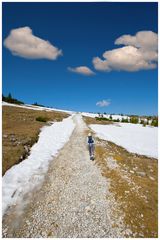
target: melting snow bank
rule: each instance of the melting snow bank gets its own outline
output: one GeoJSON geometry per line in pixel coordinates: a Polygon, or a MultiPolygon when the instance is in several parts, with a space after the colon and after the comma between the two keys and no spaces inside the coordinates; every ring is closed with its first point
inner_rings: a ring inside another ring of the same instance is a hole
{"type": "MultiPolygon", "coordinates": [[[[104,118],[110,118],[111,115],[113,120],[118,120],[118,118],[121,122],[122,119],[131,119],[129,118],[131,117],[127,116],[122,115],[124,116],[113,114],[102,114],[104,118]]],[[[97,113],[92,113],[82,112],[82,116],[91,117],[91,118],[100,117],[98,113],[96,114],[97,113]]]]}
{"type": "Polygon", "coordinates": [[[3,101],[2,104],[2,106],[7,106],[16,107],[28,109],[42,111],[47,111],[51,112],[54,111],[61,112],[65,112],[69,114],[74,114],[74,112],[72,111],[63,110],[55,108],[51,108],[38,106],[26,104],[14,104],[6,102],[3,101]]]}
{"type": "Polygon", "coordinates": [[[118,145],[123,147],[129,151],[130,152],[136,153],[141,155],[145,155],[151,157],[158,158],[158,128],[156,127],[148,127],[150,126],[143,127],[142,125],[138,124],[122,123],[118,123],[120,124],[106,125],[90,125],[91,129],[96,132],[98,137],[105,140],[111,141],[118,145]]]}
{"type": "Polygon", "coordinates": [[[44,176],[48,169],[49,162],[52,161],[53,157],[57,155],[59,148],[60,150],[69,139],[74,129],[75,125],[72,119],[72,115],[61,122],[56,122],[51,126],[47,126],[43,127],[39,136],[38,142],[31,148],[31,152],[29,157],[17,165],[14,166],[5,173],[2,180],[2,194],[3,198],[2,200],[3,204],[2,208],[3,214],[4,214],[8,207],[16,203],[21,200],[24,195],[30,191],[37,185],[43,181],[44,176]]]}

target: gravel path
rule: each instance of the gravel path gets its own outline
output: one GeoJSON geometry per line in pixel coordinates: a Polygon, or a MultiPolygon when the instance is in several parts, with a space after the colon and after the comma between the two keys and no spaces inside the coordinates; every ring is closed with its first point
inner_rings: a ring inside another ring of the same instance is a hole
{"type": "Polygon", "coordinates": [[[34,193],[28,205],[25,209],[22,215],[16,218],[16,210],[4,217],[3,228],[3,237],[57,237],[61,238],[82,237],[80,238],[95,237],[99,238],[104,237],[124,237],[127,230],[123,222],[123,214],[118,210],[118,206],[114,199],[113,195],[109,191],[109,187],[110,183],[102,175],[95,163],[90,160],[86,144],[86,135],[85,131],[87,128],[79,114],[74,116],[76,127],[69,141],[59,153],[59,154],[51,163],[44,182],[40,190],[34,193]]]}

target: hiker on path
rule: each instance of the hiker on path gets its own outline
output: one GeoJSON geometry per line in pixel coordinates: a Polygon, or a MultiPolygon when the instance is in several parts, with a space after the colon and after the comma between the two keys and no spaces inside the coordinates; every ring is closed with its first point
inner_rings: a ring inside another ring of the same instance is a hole
{"type": "Polygon", "coordinates": [[[94,138],[93,138],[91,133],[89,133],[88,135],[87,142],[89,151],[90,159],[90,160],[94,160],[94,154],[95,146],[95,142],[94,138]]]}

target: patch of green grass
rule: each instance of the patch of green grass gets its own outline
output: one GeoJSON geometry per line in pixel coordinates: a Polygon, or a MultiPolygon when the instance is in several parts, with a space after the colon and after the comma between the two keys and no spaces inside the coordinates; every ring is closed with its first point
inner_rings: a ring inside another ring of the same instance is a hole
{"type": "Polygon", "coordinates": [[[47,122],[48,120],[48,118],[41,116],[37,117],[36,116],[36,121],[43,122],[47,122]]]}
{"type": "Polygon", "coordinates": [[[114,123],[110,120],[108,120],[104,118],[95,118],[87,117],[83,116],[83,119],[87,125],[94,124],[104,124],[105,125],[114,123]]]}

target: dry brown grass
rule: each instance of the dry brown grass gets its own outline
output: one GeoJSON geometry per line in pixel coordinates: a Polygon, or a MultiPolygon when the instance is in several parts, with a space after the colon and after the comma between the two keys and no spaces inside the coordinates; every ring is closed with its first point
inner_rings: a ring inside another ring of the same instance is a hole
{"type": "Polygon", "coordinates": [[[113,122],[112,121],[102,120],[96,120],[96,118],[88,117],[83,116],[83,119],[87,125],[94,124],[103,124],[104,125],[113,124],[113,122]]]}
{"type": "Polygon", "coordinates": [[[60,121],[64,118],[69,116],[67,113],[59,112],[54,111],[54,112],[41,111],[22,108],[7,106],[2,106],[2,132],[3,136],[2,145],[2,174],[4,175],[9,168],[23,160],[26,157],[27,153],[23,146],[27,146],[29,149],[38,139],[38,135],[42,126],[47,124],[42,122],[36,121],[36,118],[40,116],[46,118],[50,121],[60,121]]]}
{"type": "Polygon", "coordinates": [[[144,238],[158,237],[158,175],[158,171],[157,160],[143,156],[141,156],[127,152],[126,150],[112,143],[101,140],[97,140],[98,142],[96,149],[96,162],[99,166],[102,172],[102,175],[111,180],[110,190],[114,195],[121,208],[125,214],[125,222],[127,226],[131,229],[133,233],[133,237],[146,237],[144,238]],[[108,157],[115,159],[119,167],[114,169],[110,168],[107,162],[108,157]],[[139,172],[143,172],[146,174],[144,176],[140,176],[139,172]],[[127,178],[126,180],[125,175],[127,178]]]}

